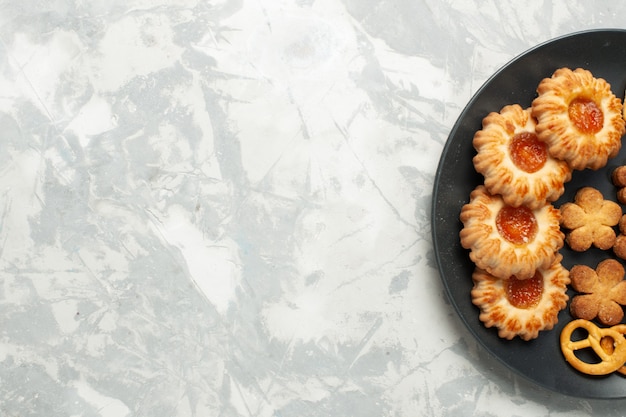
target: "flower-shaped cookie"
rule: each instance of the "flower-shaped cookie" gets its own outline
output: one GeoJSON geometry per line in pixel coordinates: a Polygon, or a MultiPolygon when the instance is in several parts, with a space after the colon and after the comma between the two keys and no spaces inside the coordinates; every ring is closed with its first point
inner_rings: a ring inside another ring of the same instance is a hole
{"type": "Polygon", "coordinates": [[[613,251],[617,257],[626,260],[626,215],[623,215],[620,220],[618,226],[620,232],[616,239],[613,247],[613,251]]]}
{"type": "Polygon", "coordinates": [[[583,187],[576,193],[574,201],[563,204],[560,209],[561,215],[561,225],[570,231],[566,234],[566,241],[572,250],[579,251],[584,251],[593,246],[604,250],[612,248],[616,239],[616,234],[613,226],[617,225],[622,215],[621,207],[615,202],[604,199],[600,191],[591,187],[583,187]]]}
{"type": "Polygon", "coordinates": [[[620,203],[626,204],[626,164],[618,167],[613,170],[611,178],[613,183],[617,189],[617,198],[620,203]]]}
{"type": "Polygon", "coordinates": [[[623,280],[625,271],[621,263],[614,259],[606,259],[598,264],[595,271],[586,265],[575,265],[570,271],[570,278],[573,289],[582,294],[574,296],[570,306],[570,311],[574,317],[589,320],[596,318],[604,325],[611,326],[620,323],[624,316],[622,305],[626,305],[626,281],[623,280]]]}

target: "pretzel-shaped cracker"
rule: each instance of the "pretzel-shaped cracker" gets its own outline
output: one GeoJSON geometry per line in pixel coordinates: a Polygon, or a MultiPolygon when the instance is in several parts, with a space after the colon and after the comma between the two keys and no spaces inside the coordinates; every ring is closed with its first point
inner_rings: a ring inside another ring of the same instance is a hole
{"type": "MultiPolygon", "coordinates": [[[[612,336],[603,336],[600,342],[601,346],[606,353],[611,354],[614,352],[615,346],[615,342],[612,336]]],[[[622,334],[622,335],[626,335],[626,324],[619,324],[611,327],[611,329],[615,330],[622,334]]],[[[626,376],[626,364],[620,368],[616,371],[626,376]]]]}
{"type": "MultiPolygon", "coordinates": [[[[611,328],[600,328],[591,322],[583,319],[578,319],[570,322],[562,329],[560,340],[561,349],[567,362],[571,364],[574,368],[584,373],[592,375],[606,375],[616,371],[623,367],[626,362],[626,339],[623,334],[618,329],[619,325],[611,328]],[[591,348],[601,361],[598,363],[589,363],[582,360],[577,357],[574,352],[585,348],[591,348]],[[572,333],[579,328],[585,329],[588,334],[587,338],[575,341],[571,341],[572,333]],[[601,340],[607,337],[613,339],[613,351],[609,353],[610,349],[604,349],[601,345],[601,340]]],[[[622,329],[626,332],[626,326],[622,329]]]]}

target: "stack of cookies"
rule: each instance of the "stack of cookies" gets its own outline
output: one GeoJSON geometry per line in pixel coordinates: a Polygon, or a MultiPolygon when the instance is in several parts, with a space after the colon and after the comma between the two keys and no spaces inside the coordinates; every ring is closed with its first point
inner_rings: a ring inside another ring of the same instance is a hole
{"type": "Polygon", "coordinates": [[[473,159],[475,169],[484,176],[484,182],[471,192],[469,203],[463,206],[460,216],[463,226],[460,235],[461,245],[470,251],[469,256],[476,266],[473,278],[472,302],[480,308],[480,320],[488,327],[496,327],[500,337],[511,339],[517,336],[525,340],[536,338],[541,330],[551,329],[556,323],[558,312],[568,304],[567,287],[570,282],[569,272],[562,266],[559,251],[564,244],[565,236],[561,229],[563,213],[551,204],[563,194],[565,185],[571,178],[572,170],[599,169],[619,152],[625,128],[622,102],[615,97],[606,81],[595,77],[588,70],[561,68],[539,83],[536,97],[528,108],[514,103],[486,116],[481,129],[474,135],[473,144],[477,152],[473,159]]]}

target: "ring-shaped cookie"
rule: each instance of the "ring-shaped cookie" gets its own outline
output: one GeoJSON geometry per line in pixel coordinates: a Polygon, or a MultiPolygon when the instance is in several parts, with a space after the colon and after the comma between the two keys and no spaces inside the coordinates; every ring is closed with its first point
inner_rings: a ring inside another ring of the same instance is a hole
{"type": "Polygon", "coordinates": [[[550,153],[553,157],[567,161],[573,169],[580,170],[587,168],[595,170],[605,166],[608,159],[616,156],[621,147],[621,138],[625,130],[622,103],[612,92],[609,84],[603,78],[595,78],[590,71],[583,69],[560,68],[553,73],[552,77],[543,79],[539,84],[537,90],[538,96],[532,101],[532,114],[537,120],[536,132],[539,139],[547,144],[550,153]]]}
{"type": "Polygon", "coordinates": [[[497,327],[499,337],[511,340],[517,335],[524,340],[530,340],[538,337],[540,331],[552,329],[558,320],[558,313],[566,307],[568,298],[566,293],[569,280],[569,273],[560,263],[562,257],[559,255],[548,269],[538,269],[533,278],[525,280],[518,280],[514,277],[507,279],[497,278],[483,270],[476,268],[472,276],[474,284],[471,294],[473,304],[480,308],[479,318],[486,327],[497,327]]]}
{"type": "MultiPolygon", "coordinates": [[[[626,336],[626,324],[619,324],[611,327],[611,330],[612,329],[618,332],[624,336],[625,334],[626,336]]],[[[626,365],[620,367],[617,371],[618,372],[623,375],[626,375],[626,365]]],[[[606,353],[611,353],[614,351],[615,347],[616,341],[612,340],[612,342],[611,349],[606,353]]]]}
{"type": "Polygon", "coordinates": [[[583,319],[579,319],[569,322],[563,329],[560,336],[560,343],[562,352],[567,362],[580,371],[590,375],[606,375],[619,370],[623,367],[626,362],[626,340],[621,332],[613,328],[600,328],[591,322],[583,319]],[[591,348],[601,361],[597,363],[585,362],[577,356],[574,352],[578,350],[591,348]],[[609,337],[613,340],[614,348],[609,352],[602,348],[600,343],[603,337],[609,337]],[[574,341],[572,339],[573,332],[580,328],[584,329],[587,333],[587,338],[574,341]]]}
{"type": "Polygon", "coordinates": [[[477,152],[473,159],[475,169],[484,176],[484,183],[491,194],[501,194],[506,204],[514,206],[526,205],[531,208],[535,208],[558,199],[564,193],[564,184],[571,179],[571,169],[565,161],[555,159],[549,153],[546,144],[538,139],[535,132],[536,121],[531,114],[531,108],[523,109],[519,104],[504,106],[499,113],[491,112],[483,120],[483,128],[476,133],[473,139],[473,145],[477,152]]]}
{"type": "Polygon", "coordinates": [[[480,268],[499,278],[507,278],[514,275],[519,279],[531,278],[537,268],[548,268],[556,257],[556,252],[563,246],[564,236],[559,225],[560,211],[550,204],[532,210],[524,206],[513,208],[505,204],[501,196],[490,194],[484,185],[479,185],[470,193],[470,201],[462,207],[460,217],[463,227],[460,232],[461,245],[466,249],[470,249],[469,258],[480,268]],[[512,225],[526,227],[526,220],[534,222],[526,228],[534,233],[524,236],[525,230],[512,230],[518,236],[510,236],[507,224],[507,215],[512,212],[513,218],[512,225]]]}

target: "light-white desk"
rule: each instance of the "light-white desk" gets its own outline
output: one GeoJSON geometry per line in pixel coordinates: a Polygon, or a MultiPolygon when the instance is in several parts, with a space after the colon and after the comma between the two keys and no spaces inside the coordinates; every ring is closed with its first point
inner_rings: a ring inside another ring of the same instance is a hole
{"type": "Polygon", "coordinates": [[[188,416],[324,417],[329,416],[622,416],[626,402],[575,399],[546,391],[513,374],[487,354],[464,327],[449,304],[435,266],[430,224],[432,185],[440,155],[453,124],[472,95],[500,67],[530,47],[560,35],[591,28],[625,27],[626,4],[596,1],[519,2],[372,0],[227,1],[117,0],[103,3],[62,0],[51,2],[4,2],[0,4],[0,412],[5,417],[47,416],[157,417],[188,416]]]}

